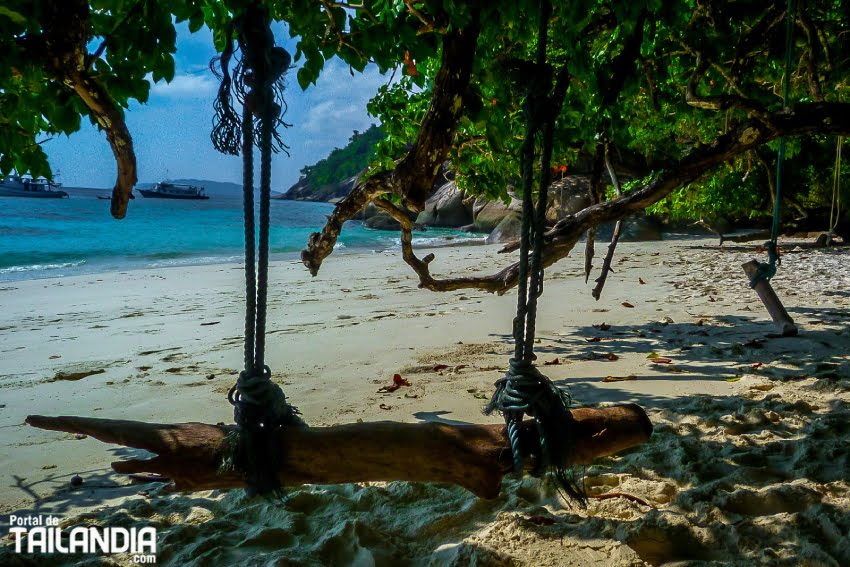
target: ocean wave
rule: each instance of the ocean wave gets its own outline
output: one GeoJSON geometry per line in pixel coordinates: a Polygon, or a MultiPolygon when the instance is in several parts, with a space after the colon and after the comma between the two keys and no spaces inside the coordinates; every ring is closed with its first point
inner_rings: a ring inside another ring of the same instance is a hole
{"type": "MultiPolygon", "coordinates": [[[[414,237],[412,241],[413,246],[420,247],[432,247],[455,246],[463,244],[484,244],[487,238],[483,236],[436,236],[434,237],[414,237]]],[[[401,239],[394,239],[399,246],[401,245],[401,239]]]]}
{"type": "Polygon", "coordinates": [[[84,260],[73,262],[69,262],[45,264],[19,265],[0,268],[0,274],[42,271],[71,268],[81,266],[87,262],[84,260]]]}
{"type": "Polygon", "coordinates": [[[153,268],[159,268],[198,265],[203,265],[244,261],[244,256],[182,256],[184,257],[170,259],[162,261],[149,263],[146,267],[153,268]]]}

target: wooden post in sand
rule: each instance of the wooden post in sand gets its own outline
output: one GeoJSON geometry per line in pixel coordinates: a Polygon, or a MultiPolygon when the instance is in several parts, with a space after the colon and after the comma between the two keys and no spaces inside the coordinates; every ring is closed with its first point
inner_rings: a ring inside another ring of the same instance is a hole
{"type": "MultiPolygon", "coordinates": [[[[283,457],[279,472],[281,485],[326,484],[397,480],[452,483],[464,487],[480,497],[493,498],[499,494],[502,477],[512,471],[512,459],[504,424],[488,425],[452,425],[437,423],[399,423],[386,421],[319,428],[288,428],[280,433],[279,440],[283,457]]],[[[186,491],[242,487],[246,485],[243,475],[235,471],[220,472],[224,437],[236,426],[195,423],[163,424],[79,417],[49,417],[32,415],[26,418],[27,424],[43,429],[85,434],[105,442],[148,450],[158,454],[154,459],[117,461],[111,465],[119,473],[156,473],[171,479],[175,489],[186,491]]],[[[564,464],[588,464],[598,457],[612,454],[647,441],[652,433],[652,425],[643,409],[633,403],[596,409],[586,407],[573,410],[574,445],[564,464]]],[[[521,432],[524,447],[535,447],[539,438],[533,421],[526,421],[521,432]]],[[[526,468],[534,467],[536,458],[528,458],[526,468]]]]}
{"type": "MultiPolygon", "coordinates": [[[[754,288],[773,320],[778,332],[782,336],[796,336],[798,332],[796,325],[782,304],[780,300],[772,288],[769,281],[765,279],[761,279],[756,284],[754,288]]],[[[750,282],[757,272],[758,268],[758,261],[752,260],[741,265],[750,282]]]]}

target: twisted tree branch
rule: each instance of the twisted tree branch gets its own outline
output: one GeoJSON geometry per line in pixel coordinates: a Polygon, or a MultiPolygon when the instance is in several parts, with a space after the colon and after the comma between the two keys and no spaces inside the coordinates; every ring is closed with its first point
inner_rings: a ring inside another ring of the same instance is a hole
{"type": "Polygon", "coordinates": [[[317,274],[324,259],[331,254],[345,221],[350,219],[367,204],[383,195],[392,193],[401,197],[404,205],[414,212],[421,211],[451,147],[463,110],[463,97],[468,87],[479,32],[477,14],[469,26],[444,35],[441,67],[435,78],[430,106],[423,119],[416,142],[410,150],[398,163],[394,170],[377,174],[358,183],[349,195],[339,202],[322,231],[310,235],[307,246],[302,252],[301,259],[312,275],[317,274]]]}
{"type": "Polygon", "coordinates": [[[118,174],[113,190],[111,209],[112,216],[119,219],[125,217],[128,202],[137,179],[136,161],[132,138],[126,125],[122,109],[102,86],[89,74],[87,46],[89,38],[89,4],[87,0],[46,0],[43,4],[44,16],[42,34],[20,38],[32,55],[41,60],[43,66],[52,78],[73,90],[85,104],[96,121],[105,131],[117,164],[118,174]]]}
{"type": "MultiPolygon", "coordinates": [[[[781,137],[817,134],[850,135],[850,103],[806,103],[797,106],[789,111],[777,111],[766,116],[766,121],[754,118],[738,125],[709,145],[699,147],[667,169],[660,170],[643,186],[619,198],[588,207],[576,214],[564,218],[545,234],[546,247],[543,253],[543,266],[548,267],[569,254],[582,234],[590,228],[600,224],[615,221],[642,210],[665,197],[675,190],[696,180],[716,166],[733,157],[781,137]]],[[[492,275],[475,277],[436,279],[428,275],[427,283],[420,276],[421,286],[436,291],[450,291],[462,289],[476,289],[503,294],[516,285],[519,265],[515,263],[492,275]]],[[[500,252],[516,251],[519,243],[515,242],[503,247],[500,252]]]]}

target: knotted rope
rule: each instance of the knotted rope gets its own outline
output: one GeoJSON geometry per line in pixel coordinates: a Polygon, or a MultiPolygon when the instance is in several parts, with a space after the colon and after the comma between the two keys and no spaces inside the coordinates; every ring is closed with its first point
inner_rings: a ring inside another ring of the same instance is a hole
{"type": "Polygon", "coordinates": [[[572,469],[564,466],[565,456],[574,446],[575,421],[569,410],[571,400],[569,395],[536,369],[533,348],[535,337],[537,302],[543,291],[544,271],[542,259],[548,191],[551,180],[550,164],[556,111],[549,94],[552,82],[551,69],[546,63],[546,40],[551,4],[544,0],[540,4],[540,19],[535,80],[531,81],[523,108],[527,127],[520,163],[523,183],[523,198],[518,275],[518,293],[517,314],[513,322],[514,356],[504,377],[497,381],[494,393],[484,412],[488,415],[495,411],[501,412],[505,420],[512,453],[514,473],[522,474],[526,454],[538,458],[531,475],[540,476],[550,469],[561,489],[570,497],[585,506],[585,494],[572,469]],[[525,414],[534,420],[539,439],[539,448],[523,446],[521,435],[522,421],[525,414]],[[542,127],[543,134],[538,197],[536,207],[533,200],[535,143],[536,135],[542,127]]]}
{"type": "Polygon", "coordinates": [[[298,410],[289,404],[280,386],[271,380],[271,371],[264,361],[268,281],[269,227],[272,152],[286,149],[275,129],[278,125],[287,126],[281,119],[285,106],[283,99],[283,77],[290,64],[289,53],[275,45],[266,8],[253,3],[240,18],[234,19],[224,52],[210,64],[221,83],[215,104],[216,118],[211,138],[216,149],[223,153],[243,156],[243,204],[244,208],[246,304],[244,368],[227,398],[234,407],[234,419],[238,427],[227,439],[227,455],[221,467],[242,470],[246,475],[250,494],[265,494],[279,489],[278,471],[281,461],[279,433],[284,426],[303,426],[298,410]],[[256,131],[259,130],[260,178],[259,242],[255,258],[253,150],[256,131]],[[243,107],[242,118],[238,119],[233,107],[232,92],[243,107]],[[237,50],[242,51],[231,76],[230,64],[237,50]]]}

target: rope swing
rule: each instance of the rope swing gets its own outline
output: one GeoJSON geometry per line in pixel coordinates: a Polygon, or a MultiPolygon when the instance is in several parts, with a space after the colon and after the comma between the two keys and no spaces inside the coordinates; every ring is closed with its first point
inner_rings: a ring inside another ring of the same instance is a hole
{"type": "Polygon", "coordinates": [[[841,203],[840,200],[840,181],[841,171],[842,153],[844,137],[840,135],[837,140],[833,182],[833,191],[831,200],[830,215],[827,237],[827,245],[830,245],[835,230],[839,224],[841,203]]]}
{"type": "MultiPolygon", "coordinates": [[[[758,283],[763,280],[769,281],[777,273],[777,266],[781,266],[781,260],[778,249],[778,240],[780,224],[780,203],[782,187],[786,144],[783,136],[779,141],[779,146],[776,167],[776,192],[774,198],[771,231],[771,237],[767,244],[768,258],[768,263],[758,263],[756,272],[750,280],[750,287],[755,288],[758,283]]],[[[790,76],[791,68],[793,32],[795,17],[795,9],[794,0],[788,0],[786,11],[786,33],[785,56],[783,84],[783,108],[788,111],[790,94],[790,76]]]]}
{"type": "Polygon", "coordinates": [[[289,404],[281,388],[271,380],[271,371],[264,360],[268,281],[269,221],[271,182],[271,153],[287,149],[276,132],[276,126],[289,126],[281,120],[285,110],[283,77],[290,65],[290,56],[283,48],[275,46],[267,10],[255,2],[249,6],[243,15],[233,21],[223,54],[211,62],[211,68],[221,82],[214,106],[216,116],[211,137],[215,148],[224,154],[243,156],[243,198],[244,204],[246,305],[244,367],[227,398],[234,407],[234,419],[238,427],[228,438],[228,456],[221,467],[226,470],[235,469],[244,472],[249,486],[248,495],[273,493],[280,489],[277,473],[282,456],[279,450],[278,433],[284,426],[304,426],[297,409],[289,404]],[[260,187],[259,240],[255,256],[253,150],[258,132],[260,154],[260,187]],[[233,93],[243,109],[241,121],[233,108],[233,93]],[[241,52],[231,75],[230,63],[237,51],[241,52]]]}
{"type": "Polygon", "coordinates": [[[526,455],[537,458],[532,476],[541,476],[550,469],[560,488],[572,499],[584,507],[586,498],[573,470],[560,464],[566,460],[562,457],[573,449],[575,421],[569,409],[571,399],[568,392],[558,387],[537,369],[533,350],[538,299],[543,293],[544,270],[542,260],[548,190],[551,179],[550,164],[555,119],[560,108],[551,95],[552,69],[546,62],[546,45],[548,24],[552,9],[548,0],[540,2],[540,20],[537,51],[537,73],[530,83],[523,107],[527,129],[520,160],[523,194],[518,285],[517,313],[513,323],[514,355],[505,376],[495,383],[496,389],[484,412],[488,415],[496,411],[504,416],[512,452],[514,473],[521,475],[526,455]],[[536,133],[543,131],[543,146],[540,162],[539,186],[536,208],[533,199],[535,147],[536,133]],[[539,447],[520,437],[524,414],[534,420],[539,439],[539,447]]]}

